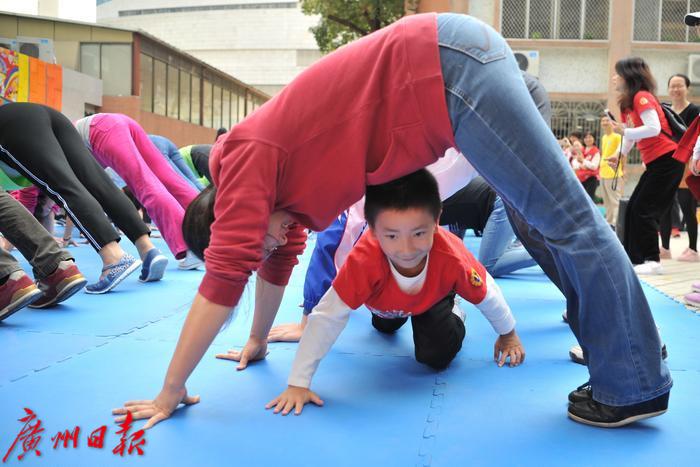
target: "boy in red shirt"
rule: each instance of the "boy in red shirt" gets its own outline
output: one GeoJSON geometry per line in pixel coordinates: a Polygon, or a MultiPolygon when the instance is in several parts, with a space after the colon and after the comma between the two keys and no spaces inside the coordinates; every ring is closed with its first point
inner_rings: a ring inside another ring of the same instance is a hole
{"type": "Polygon", "coordinates": [[[515,330],[515,322],[498,286],[482,265],[467,251],[460,239],[438,226],[441,205],[437,182],[427,170],[423,169],[396,180],[382,185],[367,186],[365,214],[370,229],[356,244],[327,292],[309,316],[288,381],[289,388],[266,406],[286,415],[293,409],[300,415],[304,404],[311,402],[322,405],[321,399],[308,388],[318,365],[347,323],[351,311],[365,304],[372,313],[372,325],[381,332],[393,333],[411,318],[416,360],[437,369],[446,368],[460,350],[465,333],[464,314],[455,303],[455,293],[475,305],[485,316],[499,335],[494,346],[494,358],[501,367],[509,360],[512,367],[524,362],[525,352],[515,330]]]}

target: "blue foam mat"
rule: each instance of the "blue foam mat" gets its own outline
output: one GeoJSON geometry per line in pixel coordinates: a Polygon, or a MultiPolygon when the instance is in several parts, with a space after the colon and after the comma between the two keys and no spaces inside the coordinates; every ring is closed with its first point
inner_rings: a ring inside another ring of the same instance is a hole
{"type": "MultiPolygon", "coordinates": [[[[215,359],[213,354],[244,344],[253,317],[250,299],[242,305],[228,328],[221,332],[188,383],[191,393],[203,396],[201,404],[182,410],[146,434],[145,455],[128,460],[146,465],[393,465],[692,465],[700,450],[694,438],[694,414],[700,413],[695,393],[700,384],[700,366],[694,352],[700,322],[697,316],[650,287],[644,287],[670,353],[668,362],[675,380],[668,414],[619,430],[601,430],[577,424],[566,419],[566,393],[588,378],[585,368],[568,361],[568,349],[576,340],[561,319],[565,300],[535,267],[498,280],[518,320],[518,329],[527,350],[527,362],[519,368],[497,368],[491,359],[495,334],[483,317],[468,303],[467,336],[462,350],[447,372],[434,372],[414,361],[410,324],[391,337],[373,331],[366,310],[354,313],[346,331],[320,367],[312,387],[327,403],[323,408],[308,406],[301,417],[276,417],[262,407],[284,389],[296,344],[271,344],[268,359],[237,373],[234,363],[215,359]]],[[[22,464],[62,466],[120,465],[125,461],[110,452],[118,441],[109,411],[128,399],[156,396],[201,273],[176,271],[174,259],[162,283],[140,285],[133,276],[114,293],[98,297],[80,294],[53,310],[22,310],[0,325],[0,339],[5,345],[0,373],[0,456],[4,454],[21,427],[22,407],[36,411],[45,428],[41,458],[27,457],[22,464]],[[78,449],[52,449],[51,435],[78,425],[82,431],[78,449]],[[85,436],[102,424],[110,426],[104,450],[88,449],[85,436]]],[[[290,283],[277,323],[299,320],[304,268],[312,249],[310,244],[290,283]]],[[[85,247],[73,250],[83,271],[96,275],[99,268],[96,254],[85,247]]],[[[469,247],[478,249],[478,239],[468,240],[469,247]]]]}

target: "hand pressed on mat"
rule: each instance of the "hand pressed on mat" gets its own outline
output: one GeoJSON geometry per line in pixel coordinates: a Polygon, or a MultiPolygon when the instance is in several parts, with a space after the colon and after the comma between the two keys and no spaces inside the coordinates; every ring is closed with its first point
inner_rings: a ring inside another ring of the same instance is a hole
{"type": "Polygon", "coordinates": [[[510,333],[498,337],[494,346],[494,362],[495,360],[500,368],[505,364],[507,359],[509,360],[509,366],[514,367],[520,365],[525,359],[525,350],[514,328],[510,333]]]}
{"type": "Polygon", "coordinates": [[[241,351],[230,349],[226,354],[217,354],[215,358],[236,361],[240,364],[235,368],[240,371],[246,368],[249,362],[261,360],[265,358],[268,353],[267,348],[267,340],[251,336],[241,351]]]}
{"type": "Polygon", "coordinates": [[[126,402],[123,407],[111,410],[113,415],[120,415],[114,419],[116,423],[122,423],[126,418],[127,411],[130,411],[134,420],[145,419],[149,419],[142,429],[148,429],[163,420],[168,419],[181,403],[185,405],[192,405],[200,402],[200,396],[189,396],[185,387],[178,390],[171,391],[163,389],[155,400],[136,400],[126,402]]]}
{"type": "Polygon", "coordinates": [[[266,410],[275,407],[273,412],[276,414],[281,412],[283,416],[288,414],[294,409],[294,415],[300,415],[304,407],[307,403],[311,402],[318,406],[323,406],[324,402],[317,394],[307,388],[300,387],[289,385],[285,391],[266,405],[266,410]]]}

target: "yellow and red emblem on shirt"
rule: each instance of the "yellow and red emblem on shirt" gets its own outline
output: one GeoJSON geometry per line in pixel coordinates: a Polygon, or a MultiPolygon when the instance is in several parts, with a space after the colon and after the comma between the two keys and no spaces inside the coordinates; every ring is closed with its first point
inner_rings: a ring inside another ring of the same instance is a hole
{"type": "Polygon", "coordinates": [[[483,281],[481,277],[477,271],[473,268],[472,267],[470,274],[470,283],[475,287],[480,287],[483,285],[483,281]]]}
{"type": "Polygon", "coordinates": [[[640,105],[647,105],[649,102],[647,98],[645,97],[641,97],[639,103],[640,101],[640,105]]]}

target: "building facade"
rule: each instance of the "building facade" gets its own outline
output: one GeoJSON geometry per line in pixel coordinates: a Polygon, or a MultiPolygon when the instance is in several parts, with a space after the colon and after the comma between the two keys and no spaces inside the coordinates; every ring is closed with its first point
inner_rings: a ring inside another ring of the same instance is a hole
{"type": "Polygon", "coordinates": [[[321,56],[313,36],[308,29],[317,23],[317,18],[303,15],[297,0],[209,0],[196,2],[191,0],[106,0],[97,5],[97,19],[100,24],[143,30],[271,95],[275,94],[298,74],[321,56]]]}
{"type": "Polygon", "coordinates": [[[100,25],[17,14],[0,13],[0,36],[8,41],[21,40],[32,46],[34,41],[39,41],[35,52],[41,55],[45,61],[52,61],[69,71],[73,70],[83,76],[94,77],[101,81],[101,102],[79,101],[81,89],[73,89],[65,95],[76,97],[66,107],[71,107],[70,117],[77,118],[73,113],[113,112],[129,115],[140,123],[147,132],[166,136],[179,145],[213,142],[218,127],[230,128],[270,98],[267,94],[180,50],[145,32],[100,25]],[[83,109],[73,108],[78,101],[83,109]]]}

